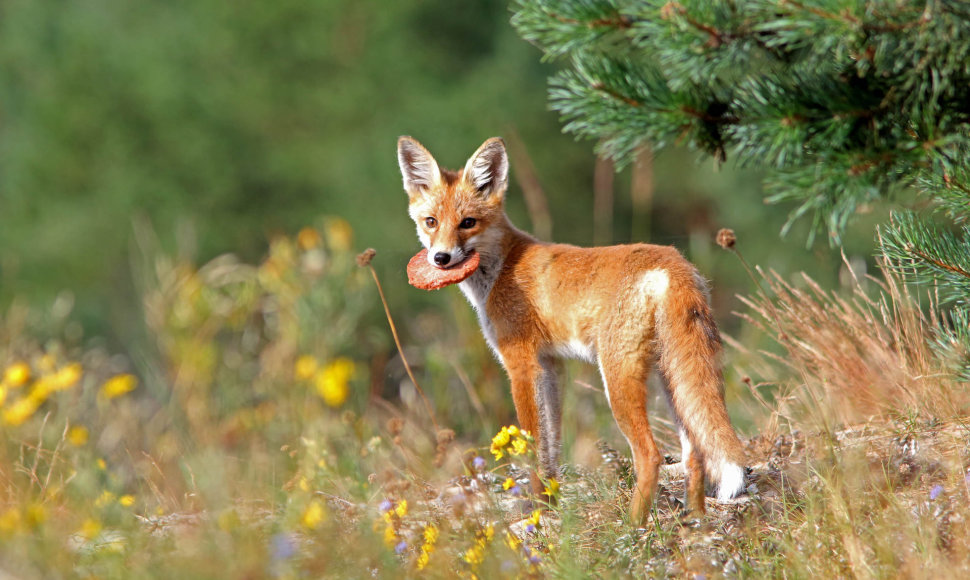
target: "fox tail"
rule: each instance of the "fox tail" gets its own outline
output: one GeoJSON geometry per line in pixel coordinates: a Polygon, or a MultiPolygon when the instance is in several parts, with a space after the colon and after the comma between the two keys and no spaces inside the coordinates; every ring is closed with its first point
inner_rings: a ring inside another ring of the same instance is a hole
{"type": "Polygon", "coordinates": [[[708,303],[706,282],[696,273],[693,282],[679,292],[667,292],[664,303],[657,313],[657,324],[659,344],[659,367],[667,383],[668,396],[674,412],[690,444],[698,447],[703,455],[708,480],[715,483],[717,499],[723,500],[735,497],[745,489],[744,450],[731,424],[724,400],[723,379],[720,363],[721,340],[708,303]]]}

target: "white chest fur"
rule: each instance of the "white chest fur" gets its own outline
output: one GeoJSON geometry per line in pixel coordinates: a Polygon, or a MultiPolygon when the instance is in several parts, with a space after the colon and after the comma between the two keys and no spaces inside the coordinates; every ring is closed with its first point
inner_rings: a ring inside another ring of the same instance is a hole
{"type": "Polygon", "coordinates": [[[458,285],[460,289],[476,311],[482,331],[487,343],[500,361],[503,360],[497,348],[497,340],[494,326],[488,315],[486,306],[493,287],[500,271],[502,263],[501,259],[487,259],[484,255],[477,271],[470,277],[458,285]]]}

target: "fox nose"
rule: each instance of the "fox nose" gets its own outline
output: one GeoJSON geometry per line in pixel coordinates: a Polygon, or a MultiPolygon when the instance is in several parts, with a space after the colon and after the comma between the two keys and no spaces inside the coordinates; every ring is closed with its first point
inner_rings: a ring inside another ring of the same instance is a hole
{"type": "Polygon", "coordinates": [[[443,252],[437,252],[434,256],[434,260],[435,264],[439,266],[443,266],[450,262],[451,258],[450,254],[443,252]]]}

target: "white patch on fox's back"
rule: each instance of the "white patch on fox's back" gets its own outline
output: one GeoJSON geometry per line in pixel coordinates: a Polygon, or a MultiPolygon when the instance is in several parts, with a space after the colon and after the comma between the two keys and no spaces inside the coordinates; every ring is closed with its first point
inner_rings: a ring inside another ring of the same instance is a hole
{"type": "Polygon", "coordinates": [[[656,298],[662,297],[666,292],[670,282],[669,277],[666,271],[658,269],[652,269],[644,273],[640,279],[637,288],[644,294],[656,298]]]}

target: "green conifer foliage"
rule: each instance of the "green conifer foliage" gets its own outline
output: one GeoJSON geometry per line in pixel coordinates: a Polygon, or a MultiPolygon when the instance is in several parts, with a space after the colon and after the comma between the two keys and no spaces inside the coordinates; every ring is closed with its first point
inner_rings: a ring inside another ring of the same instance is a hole
{"type": "Polygon", "coordinates": [[[929,285],[939,297],[951,330],[936,338],[964,379],[970,377],[970,212],[970,3],[958,0],[679,0],[515,0],[513,22],[520,34],[543,50],[547,58],[568,59],[568,67],[550,79],[550,103],[561,115],[567,131],[598,141],[598,152],[626,164],[641,145],[683,144],[715,157],[768,168],[768,200],[793,203],[790,222],[805,216],[835,244],[854,213],[875,200],[905,196],[931,210],[920,214],[901,210],[878,232],[883,255],[911,281],[929,285]]]}

